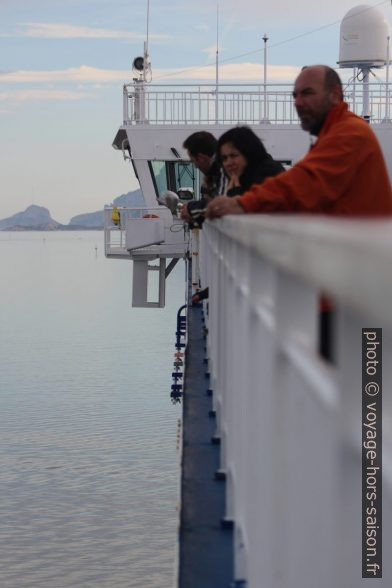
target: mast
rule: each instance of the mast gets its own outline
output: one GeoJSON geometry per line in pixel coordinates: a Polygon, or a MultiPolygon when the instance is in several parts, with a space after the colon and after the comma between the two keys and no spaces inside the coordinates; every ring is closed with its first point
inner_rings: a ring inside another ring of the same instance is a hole
{"type": "Polygon", "coordinates": [[[264,90],[263,92],[264,96],[263,117],[263,122],[268,122],[267,111],[267,42],[269,38],[268,37],[266,32],[263,37],[264,45],[264,77],[263,86],[264,90]]]}
{"type": "Polygon", "coordinates": [[[390,56],[390,35],[388,35],[387,38],[387,44],[386,67],[386,94],[385,117],[385,122],[389,122],[390,120],[390,107],[389,103],[390,99],[389,84],[389,78],[390,56]]]}
{"type": "MultiPolygon", "coordinates": [[[[141,124],[146,122],[146,99],[145,84],[152,80],[147,78],[147,74],[151,74],[151,65],[149,59],[148,49],[149,43],[149,12],[150,2],[147,0],[147,13],[146,36],[143,46],[143,57],[136,57],[133,62],[133,69],[138,77],[133,78],[134,84],[134,116],[136,123],[141,124]]],[[[128,96],[126,88],[124,86],[124,117],[125,117],[128,105],[128,96]]]]}
{"type": "Polygon", "coordinates": [[[369,88],[369,78],[371,71],[370,67],[362,67],[363,82],[362,80],[363,88],[363,107],[362,116],[368,123],[370,120],[370,104],[369,97],[370,99],[369,88]]]}
{"type": "Polygon", "coordinates": [[[149,65],[149,57],[148,53],[149,41],[149,10],[150,4],[149,0],[147,0],[147,13],[146,34],[146,40],[144,43],[143,64],[144,65],[143,70],[143,79],[145,83],[147,80],[146,75],[149,65]]]}
{"type": "Polygon", "coordinates": [[[218,108],[219,104],[218,99],[219,101],[219,2],[217,2],[216,11],[216,68],[216,79],[215,102],[215,120],[218,124],[219,117],[218,108]]]}

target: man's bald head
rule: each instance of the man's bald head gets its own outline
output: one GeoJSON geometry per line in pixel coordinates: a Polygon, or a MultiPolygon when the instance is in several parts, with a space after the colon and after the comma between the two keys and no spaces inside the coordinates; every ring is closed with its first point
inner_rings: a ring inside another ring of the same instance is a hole
{"type": "Polygon", "coordinates": [[[301,123],[302,128],[310,132],[311,134],[318,135],[331,108],[343,100],[343,96],[342,85],[338,74],[330,67],[323,65],[313,65],[304,67],[295,82],[293,94],[295,104],[301,123]]]}
{"type": "Polygon", "coordinates": [[[307,70],[307,73],[322,78],[324,81],[324,86],[327,91],[331,91],[335,90],[341,94],[341,99],[343,99],[343,92],[342,83],[340,78],[336,71],[332,68],[328,66],[324,65],[315,65],[311,66],[304,66],[301,71],[301,73],[307,70]]]}

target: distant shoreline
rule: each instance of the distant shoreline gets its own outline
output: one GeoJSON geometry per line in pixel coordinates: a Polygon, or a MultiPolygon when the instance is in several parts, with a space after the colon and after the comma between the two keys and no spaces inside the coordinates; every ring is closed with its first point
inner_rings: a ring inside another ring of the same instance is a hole
{"type": "MultiPolygon", "coordinates": [[[[49,209],[44,207],[32,204],[23,211],[18,212],[6,218],[0,220],[0,231],[4,232],[39,231],[49,232],[54,231],[104,231],[104,211],[106,206],[96,211],[78,214],[69,219],[67,224],[59,222],[52,218],[49,209]]],[[[139,208],[144,206],[144,199],[140,189],[123,194],[115,198],[111,206],[116,206],[130,208],[139,208]]]]}
{"type": "Polygon", "coordinates": [[[68,226],[52,228],[47,228],[36,226],[38,227],[25,227],[17,226],[15,227],[9,227],[0,229],[1,232],[25,232],[29,231],[40,232],[46,232],[69,231],[102,231],[105,229],[102,227],[92,227],[76,226],[68,227],[68,226]]]}

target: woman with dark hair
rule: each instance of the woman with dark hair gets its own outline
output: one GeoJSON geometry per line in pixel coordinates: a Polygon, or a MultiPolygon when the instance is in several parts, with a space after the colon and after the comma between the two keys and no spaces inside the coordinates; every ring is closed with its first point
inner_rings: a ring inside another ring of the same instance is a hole
{"type": "Polygon", "coordinates": [[[269,155],[260,139],[257,136],[250,128],[244,126],[233,128],[223,134],[218,141],[218,161],[221,165],[225,173],[229,178],[226,195],[231,196],[239,195],[248,190],[254,184],[261,184],[267,177],[274,176],[284,171],[284,167],[269,155]]]}
{"type": "MultiPolygon", "coordinates": [[[[226,190],[226,196],[233,196],[240,195],[245,191],[249,190],[252,185],[262,183],[267,177],[276,175],[284,171],[284,167],[270,156],[261,141],[251,129],[243,126],[233,128],[223,134],[218,140],[217,153],[217,164],[222,167],[229,180],[226,190]]],[[[207,287],[193,295],[192,300],[192,304],[196,304],[209,297],[209,289],[207,287]]]]}

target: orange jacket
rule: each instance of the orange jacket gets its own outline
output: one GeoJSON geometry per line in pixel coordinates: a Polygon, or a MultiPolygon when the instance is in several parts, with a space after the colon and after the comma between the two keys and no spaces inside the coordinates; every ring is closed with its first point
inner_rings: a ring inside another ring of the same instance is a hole
{"type": "Polygon", "coordinates": [[[237,199],[246,212],[291,212],[314,213],[341,216],[379,216],[392,215],[392,194],[390,180],[377,138],[366,122],[349,111],[346,103],[342,102],[332,108],[328,115],[315,144],[305,157],[285,173],[264,181],[262,185],[256,185],[237,199]]]}

